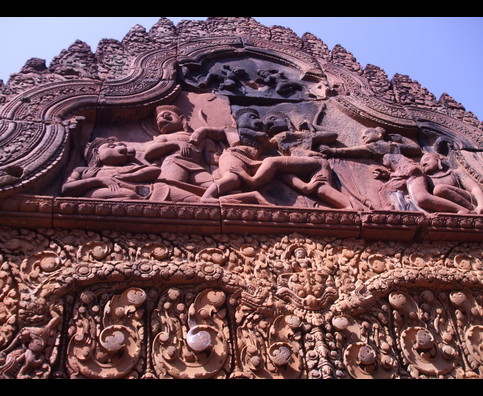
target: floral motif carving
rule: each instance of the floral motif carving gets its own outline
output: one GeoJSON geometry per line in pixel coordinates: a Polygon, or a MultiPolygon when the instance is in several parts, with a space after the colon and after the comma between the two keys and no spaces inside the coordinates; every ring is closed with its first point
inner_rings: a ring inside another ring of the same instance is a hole
{"type": "Polygon", "coordinates": [[[211,17],[204,21],[185,21],[176,26],[163,17],[150,31],[136,25],[122,41],[103,40],[94,54],[85,43],[76,42],[47,65],[34,57],[0,89],[0,378],[194,378],[315,379],[482,378],[483,298],[481,124],[451,97],[436,98],[408,76],[397,75],[390,82],[382,69],[369,65],[364,70],[350,52],[338,45],[332,50],[310,33],[300,38],[288,28],[262,26],[250,17],[211,17]]]}
{"type": "Polygon", "coordinates": [[[184,291],[172,288],[167,291],[161,298],[157,308],[154,312],[152,322],[154,339],[152,352],[155,371],[158,377],[163,378],[167,376],[180,379],[195,378],[221,378],[227,376],[227,366],[231,352],[229,347],[230,337],[228,332],[225,303],[226,303],[226,295],[221,291],[207,289],[197,295],[192,291],[184,291]]]}
{"type": "Polygon", "coordinates": [[[390,244],[294,234],[285,236],[190,235],[165,233],[161,235],[79,231],[21,231],[3,228],[0,236],[3,261],[1,326],[2,334],[0,374],[6,378],[41,378],[52,377],[107,378],[459,378],[481,376],[482,359],[479,347],[482,333],[481,252],[479,243],[431,242],[410,246],[402,242],[390,244]]]}
{"type": "Polygon", "coordinates": [[[70,340],[67,348],[70,377],[101,378],[112,379],[130,376],[133,369],[139,362],[143,335],[143,313],[142,306],[147,298],[144,291],[140,289],[130,288],[120,295],[116,295],[103,304],[102,300],[106,300],[105,291],[99,296],[90,291],[82,292],[74,309],[76,313],[72,320],[72,324],[69,330],[70,340]]]}

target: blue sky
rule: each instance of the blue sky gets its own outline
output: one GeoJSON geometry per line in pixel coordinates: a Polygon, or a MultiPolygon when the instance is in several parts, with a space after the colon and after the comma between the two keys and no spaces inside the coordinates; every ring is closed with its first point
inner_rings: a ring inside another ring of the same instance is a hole
{"type": "MultiPolygon", "coordinates": [[[[396,73],[408,75],[439,98],[444,91],[452,96],[483,121],[483,17],[253,17],[264,25],[282,25],[290,28],[300,35],[308,31],[320,38],[332,49],[336,44],[340,44],[354,55],[364,68],[369,63],[383,68],[390,78],[396,73]]],[[[46,58],[47,64],[65,48],[69,47],[76,39],[86,42],[95,51],[101,38],[113,38],[121,40],[134,25],[140,24],[148,30],[158,21],[159,17],[0,17],[0,51],[2,58],[0,65],[0,79],[7,81],[10,74],[18,72],[30,57],[46,58]]],[[[207,17],[168,17],[176,23],[183,19],[203,19],[207,17]]]]}

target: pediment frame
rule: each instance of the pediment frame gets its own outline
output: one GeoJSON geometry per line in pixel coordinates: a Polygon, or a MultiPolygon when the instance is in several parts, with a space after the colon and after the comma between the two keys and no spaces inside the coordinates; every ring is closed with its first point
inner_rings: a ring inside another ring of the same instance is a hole
{"type": "MultiPolygon", "coordinates": [[[[388,103],[379,99],[373,94],[369,83],[362,77],[330,62],[316,58],[298,49],[258,38],[233,36],[217,37],[212,39],[203,38],[180,43],[141,54],[132,63],[130,75],[120,80],[104,81],[89,79],[51,83],[21,93],[1,109],[0,122],[8,136],[19,135],[28,122],[40,129],[42,137],[38,145],[38,139],[25,142],[30,147],[22,152],[21,156],[1,166],[0,195],[6,197],[53,177],[65,161],[69,143],[74,134],[82,133],[76,130],[77,120],[69,118],[88,109],[97,112],[107,109],[115,111],[124,109],[150,111],[158,104],[172,103],[180,92],[179,73],[180,66],[187,65],[202,67],[203,63],[215,59],[254,58],[291,68],[299,73],[302,81],[316,82],[326,77],[334,76],[346,84],[348,94],[339,94],[321,101],[335,102],[339,109],[369,126],[382,125],[401,131],[416,133],[429,125],[434,131],[455,140],[459,159],[467,169],[477,169],[472,176],[481,182],[480,166],[472,167],[478,160],[477,146],[474,142],[477,129],[449,116],[425,109],[388,103]],[[42,155],[37,154],[43,149],[47,151],[42,155]]],[[[280,227],[277,221],[272,221],[276,209],[254,209],[249,218],[262,220],[251,223],[241,219],[241,227],[238,219],[239,207],[224,204],[220,209],[214,223],[215,228],[227,227],[233,230],[244,230],[252,224],[257,224],[272,232],[280,227]]],[[[363,235],[365,221],[356,220],[351,224],[355,227],[346,236],[363,235]]],[[[280,208],[281,218],[299,218],[300,211],[292,208],[280,208]]],[[[470,218],[475,230],[482,228],[477,216],[462,217],[460,223],[469,223],[465,220],[470,218]]],[[[62,211],[57,211],[61,204],[52,205],[52,212],[63,216],[62,211]]],[[[324,227],[315,226],[315,233],[327,232],[324,227]]],[[[309,218],[315,211],[305,210],[304,218],[309,218]]],[[[424,234],[419,231],[410,230],[409,235],[424,234]]],[[[398,228],[405,228],[404,220],[398,223],[398,228]]],[[[422,221],[424,230],[431,222],[422,221]]],[[[360,213],[355,210],[354,218],[359,219],[360,213]]],[[[380,215],[388,220],[391,216],[385,213],[380,215]]],[[[26,198],[12,198],[17,202],[26,198]]],[[[53,202],[63,202],[53,197],[53,202]]],[[[325,220],[319,221],[315,224],[324,224],[325,220]]],[[[408,214],[397,214],[404,218],[408,214]]],[[[93,208],[98,204],[92,201],[93,208]]],[[[124,205],[117,203],[112,206],[124,205]]]]}

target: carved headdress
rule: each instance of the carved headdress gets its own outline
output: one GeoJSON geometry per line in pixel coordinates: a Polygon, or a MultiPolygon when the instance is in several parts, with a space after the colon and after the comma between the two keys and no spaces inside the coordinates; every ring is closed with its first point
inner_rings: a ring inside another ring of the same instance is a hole
{"type": "Polygon", "coordinates": [[[110,143],[117,143],[118,139],[114,137],[107,138],[97,138],[87,144],[84,153],[84,157],[89,167],[94,167],[99,166],[98,150],[102,145],[110,143]]]}

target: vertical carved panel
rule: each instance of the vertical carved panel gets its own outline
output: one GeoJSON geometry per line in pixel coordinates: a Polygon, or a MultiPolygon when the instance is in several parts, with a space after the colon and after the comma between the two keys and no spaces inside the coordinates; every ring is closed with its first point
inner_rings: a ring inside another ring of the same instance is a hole
{"type": "Polygon", "coordinates": [[[462,364],[458,356],[453,324],[447,313],[447,296],[444,292],[438,296],[428,290],[421,293],[411,295],[401,292],[394,292],[389,297],[389,302],[393,310],[394,326],[400,348],[403,356],[403,360],[407,365],[407,369],[412,377],[425,377],[434,378],[442,376],[461,377],[461,370],[456,368],[462,364]]]}
{"type": "Polygon", "coordinates": [[[153,363],[156,374],[159,378],[195,379],[214,378],[226,378],[229,367],[231,351],[229,346],[230,338],[225,306],[226,297],[223,292],[215,290],[206,290],[197,294],[193,291],[171,288],[162,295],[157,308],[153,314],[152,320],[153,344],[152,349],[153,363]]]}
{"type": "Polygon", "coordinates": [[[141,351],[141,343],[143,339],[143,328],[144,314],[142,306],[146,299],[146,294],[142,289],[132,288],[119,295],[109,296],[106,292],[98,293],[89,290],[81,294],[74,308],[74,315],[69,328],[68,363],[70,376],[76,378],[95,378],[114,379],[134,376],[133,369],[140,363],[141,351]]]}

